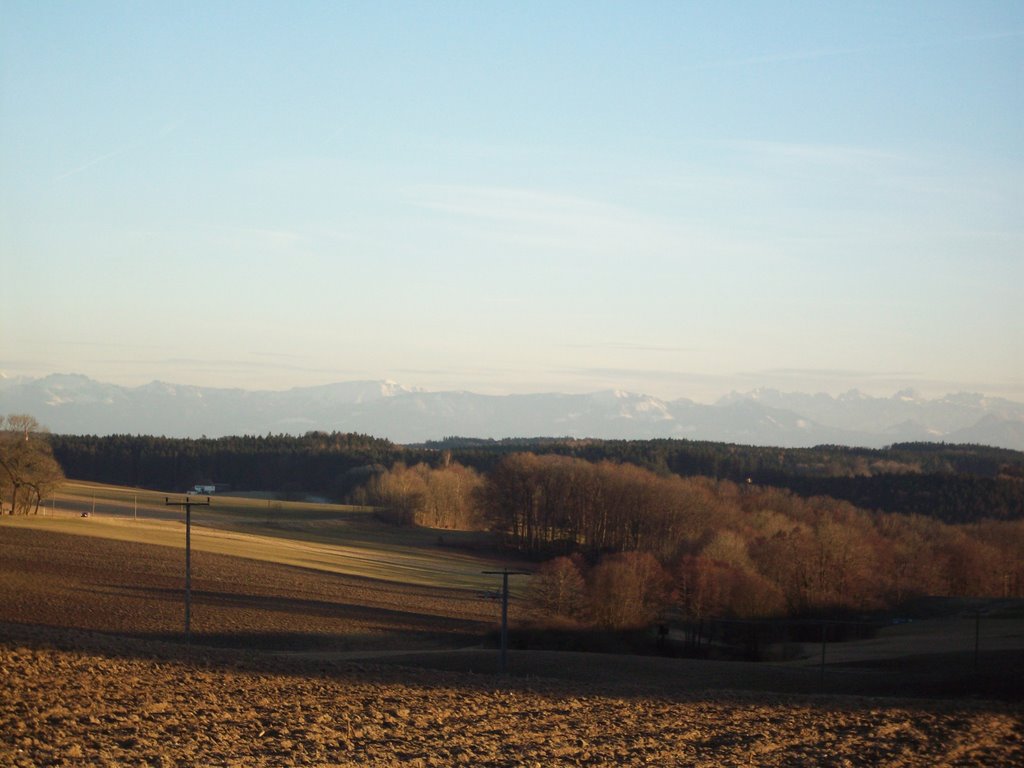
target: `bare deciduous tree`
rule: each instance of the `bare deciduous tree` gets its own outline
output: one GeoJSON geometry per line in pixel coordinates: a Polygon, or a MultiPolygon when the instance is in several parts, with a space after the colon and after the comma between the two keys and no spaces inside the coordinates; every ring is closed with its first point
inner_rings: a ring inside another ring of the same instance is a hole
{"type": "Polygon", "coordinates": [[[644,626],[652,622],[667,605],[670,592],[670,582],[663,568],[650,553],[632,551],[605,556],[594,568],[590,575],[589,594],[592,617],[598,626],[610,629],[619,629],[644,626]]]}
{"type": "Polygon", "coordinates": [[[62,470],[53,456],[50,445],[42,436],[43,430],[33,417],[26,415],[10,415],[0,419],[0,510],[7,509],[9,514],[37,512],[42,499],[51,494],[64,478],[62,470]]]}
{"type": "Polygon", "coordinates": [[[423,463],[408,467],[401,463],[373,477],[354,498],[357,502],[384,508],[394,523],[448,529],[473,529],[479,527],[481,521],[477,501],[483,481],[474,470],[449,461],[440,468],[433,468],[423,463]]]}
{"type": "Polygon", "coordinates": [[[585,618],[587,600],[586,595],[586,584],[577,559],[563,556],[546,562],[539,568],[530,581],[530,589],[529,598],[534,612],[547,619],[578,621],[585,618]]]}

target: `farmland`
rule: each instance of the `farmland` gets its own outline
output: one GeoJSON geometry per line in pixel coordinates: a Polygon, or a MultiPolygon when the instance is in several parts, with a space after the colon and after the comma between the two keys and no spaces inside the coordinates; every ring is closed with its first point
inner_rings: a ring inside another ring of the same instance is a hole
{"type": "Polygon", "coordinates": [[[0,718],[0,760],[9,765],[641,765],[1023,765],[1020,698],[992,701],[970,690],[972,676],[1020,674],[1021,616],[985,622],[981,663],[970,667],[970,622],[955,617],[895,627],[876,640],[830,647],[829,665],[820,671],[811,653],[791,663],[766,664],[513,650],[509,677],[496,674],[496,653],[480,643],[496,622],[498,607],[480,594],[496,585],[480,571],[517,564],[498,557],[477,534],[384,527],[364,508],[214,498],[211,507],[193,509],[193,637],[190,646],[182,641],[183,529],[180,512],[164,505],[164,495],[68,483],[53,507],[38,516],[2,518],[0,531],[0,693],[6,701],[0,718]],[[943,646],[928,633],[944,621],[967,639],[943,646]],[[935,688],[933,650],[941,667],[971,671],[935,688]],[[929,667],[917,677],[898,677],[895,667],[929,667]]]}

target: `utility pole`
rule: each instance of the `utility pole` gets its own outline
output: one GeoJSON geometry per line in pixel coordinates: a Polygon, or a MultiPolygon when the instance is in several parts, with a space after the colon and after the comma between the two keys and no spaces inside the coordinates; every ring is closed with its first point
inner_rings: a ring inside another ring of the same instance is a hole
{"type": "Polygon", "coordinates": [[[974,671],[977,676],[979,665],[980,641],[980,626],[981,612],[979,608],[975,613],[975,631],[974,654],[974,671]]]}
{"type": "Polygon", "coordinates": [[[207,495],[205,502],[194,501],[189,498],[182,502],[171,502],[165,496],[165,506],[184,507],[186,514],[186,543],[185,550],[186,554],[185,565],[185,633],[186,643],[190,644],[191,602],[191,554],[190,550],[191,510],[192,506],[210,506],[210,499],[207,495]]]}
{"type": "Polygon", "coordinates": [[[821,647],[820,670],[819,687],[821,691],[824,691],[825,681],[825,665],[826,655],[827,633],[828,623],[822,620],[821,625],[821,647]]]}
{"type": "Polygon", "coordinates": [[[532,575],[528,572],[524,571],[511,571],[506,568],[501,571],[484,571],[483,574],[490,575],[502,575],[502,609],[501,632],[500,671],[501,674],[506,674],[508,670],[508,617],[509,581],[508,579],[510,575],[532,575]]]}

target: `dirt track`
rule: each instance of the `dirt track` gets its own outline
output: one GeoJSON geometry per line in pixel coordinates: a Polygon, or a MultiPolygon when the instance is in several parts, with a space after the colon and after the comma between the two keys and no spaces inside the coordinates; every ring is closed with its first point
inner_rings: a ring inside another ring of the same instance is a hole
{"type": "Polygon", "coordinates": [[[451,648],[488,626],[493,605],[455,591],[403,587],[226,557],[196,559],[197,645],[181,645],[180,550],[5,529],[0,549],[0,765],[159,766],[623,765],[899,766],[1024,766],[1021,706],[984,702],[928,701],[795,694],[814,682],[813,670],[575,654],[513,653],[514,678],[494,675],[494,651],[457,652],[355,662],[340,659],[353,650],[451,648]],[[300,650],[282,655],[252,648],[300,650]]]}

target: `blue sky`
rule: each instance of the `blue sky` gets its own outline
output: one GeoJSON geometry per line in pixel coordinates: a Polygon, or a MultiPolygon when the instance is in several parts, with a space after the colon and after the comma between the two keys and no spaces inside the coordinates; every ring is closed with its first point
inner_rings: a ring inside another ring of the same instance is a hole
{"type": "Polygon", "coordinates": [[[300,3],[4,2],[0,6],[0,243],[5,288],[0,306],[0,371],[9,376],[75,372],[126,385],[152,381],[274,389],[344,380],[387,378],[428,388],[498,393],[619,389],[700,400],[759,386],[838,393],[854,387],[878,395],[909,386],[929,395],[968,389],[1024,400],[1024,3],[601,3],[300,3]]]}

